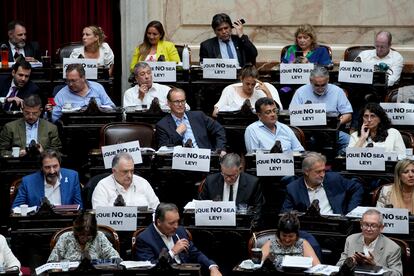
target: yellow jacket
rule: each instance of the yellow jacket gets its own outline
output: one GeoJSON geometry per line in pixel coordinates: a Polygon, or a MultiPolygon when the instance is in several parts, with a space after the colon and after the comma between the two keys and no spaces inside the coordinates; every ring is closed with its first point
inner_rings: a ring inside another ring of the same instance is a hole
{"type": "MultiPolygon", "coordinates": [[[[159,56],[164,55],[165,59],[165,61],[171,61],[180,62],[180,58],[178,54],[178,52],[174,44],[174,43],[168,41],[160,40],[158,41],[157,47],[156,58],[158,59],[159,56]]],[[[144,61],[146,57],[140,55],[139,48],[140,47],[136,47],[130,64],[130,71],[133,72],[135,65],[140,61],[144,61]]]]}

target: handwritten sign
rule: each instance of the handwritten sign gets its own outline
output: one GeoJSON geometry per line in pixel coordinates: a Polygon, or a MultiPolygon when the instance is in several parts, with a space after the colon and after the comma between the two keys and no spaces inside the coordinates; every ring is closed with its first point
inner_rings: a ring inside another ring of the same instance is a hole
{"type": "Polygon", "coordinates": [[[151,68],[153,76],[153,81],[156,82],[176,82],[176,63],[174,62],[147,62],[151,68]]]}
{"type": "Polygon", "coordinates": [[[307,104],[291,106],[289,110],[290,116],[290,124],[294,126],[298,126],[325,125],[327,124],[326,115],[326,104],[322,103],[317,104],[307,104]]]}
{"type": "Polygon", "coordinates": [[[109,226],[113,228],[118,231],[135,231],[137,226],[137,207],[113,206],[106,207],[98,206],[96,209],[96,215],[97,223],[103,225],[109,226]]]}
{"type": "Polygon", "coordinates": [[[204,201],[195,201],[195,226],[236,226],[236,210],[235,201],[211,201],[208,200],[204,201]]]}
{"type": "Polygon", "coordinates": [[[314,68],[314,64],[310,63],[304,64],[291,64],[281,63],[280,66],[280,83],[283,84],[306,84],[310,83],[310,73],[314,68]]]}
{"type": "Polygon", "coordinates": [[[385,155],[384,153],[385,149],[381,147],[362,148],[356,147],[347,147],[346,150],[346,169],[348,170],[379,171],[385,171],[385,155]]]}
{"type": "Polygon", "coordinates": [[[69,64],[82,64],[85,70],[85,75],[86,79],[97,79],[98,77],[98,69],[97,60],[95,59],[89,59],[69,58],[64,58],[63,61],[63,79],[66,79],[66,69],[69,64]]]}
{"type": "Polygon", "coordinates": [[[102,153],[104,161],[104,165],[106,169],[112,167],[112,161],[116,154],[123,152],[129,153],[132,157],[134,161],[134,164],[138,164],[142,163],[142,157],[140,149],[139,141],[137,140],[135,141],[105,146],[102,147],[102,153]]]}
{"type": "Polygon", "coordinates": [[[210,161],[211,151],[210,149],[190,148],[179,147],[175,147],[173,153],[172,165],[172,169],[180,170],[197,171],[210,172],[210,161]]]}
{"type": "Polygon", "coordinates": [[[202,66],[203,70],[203,78],[206,79],[236,79],[237,77],[237,70],[238,63],[236,59],[208,59],[204,58],[202,66]]]}
{"type": "Polygon", "coordinates": [[[410,103],[380,103],[381,107],[384,109],[391,121],[393,125],[414,125],[414,104],[410,103]]]}
{"type": "Polygon", "coordinates": [[[355,83],[359,83],[372,84],[373,82],[374,63],[351,62],[345,61],[340,61],[338,80],[340,82],[355,83]]]}
{"type": "Polygon", "coordinates": [[[293,153],[291,152],[289,153],[273,153],[269,154],[259,153],[256,154],[256,162],[257,176],[289,176],[294,175],[294,162],[293,153]]]}

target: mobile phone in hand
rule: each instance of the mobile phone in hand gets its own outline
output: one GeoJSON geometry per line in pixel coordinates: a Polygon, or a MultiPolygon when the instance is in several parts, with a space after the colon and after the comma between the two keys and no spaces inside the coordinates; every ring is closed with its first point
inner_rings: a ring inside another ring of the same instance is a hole
{"type": "MultiPolygon", "coordinates": [[[[243,18],[238,20],[240,21],[242,25],[245,24],[245,20],[243,18]]],[[[237,22],[235,22],[232,24],[238,25],[237,22]]]]}

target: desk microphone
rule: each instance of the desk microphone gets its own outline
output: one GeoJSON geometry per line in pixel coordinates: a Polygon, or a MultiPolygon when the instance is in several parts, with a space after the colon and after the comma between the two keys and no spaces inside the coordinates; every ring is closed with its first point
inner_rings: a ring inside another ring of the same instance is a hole
{"type": "Polygon", "coordinates": [[[303,104],[312,104],[312,101],[308,100],[303,104]]]}
{"type": "Polygon", "coordinates": [[[84,56],[81,54],[79,54],[78,58],[80,59],[84,59],[84,56]]]}

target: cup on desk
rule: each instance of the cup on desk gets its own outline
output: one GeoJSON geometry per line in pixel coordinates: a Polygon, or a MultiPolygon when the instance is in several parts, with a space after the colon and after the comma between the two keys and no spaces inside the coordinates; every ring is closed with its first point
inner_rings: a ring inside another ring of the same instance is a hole
{"type": "Polygon", "coordinates": [[[68,110],[72,109],[72,103],[68,102],[66,102],[63,107],[64,109],[68,109],[68,110]]]}
{"type": "Polygon", "coordinates": [[[260,248],[253,248],[251,249],[252,255],[251,260],[252,260],[254,264],[260,264],[262,259],[262,249],[260,248]]]}
{"type": "Polygon", "coordinates": [[[42,63],[44,68],[50,68],[51,66],[51,56],[41,56],[42,63]]]}
{"type": "Polygon", "coordinates": [[[61,268],[62,271],[65,272],[69,271],[70,265],[70,261],[68,260],[64,260],[60,262],[61,268]]]}
{"type": "Polygon", "coordinates": [[[20,147],[12,147],[12,156],[15,157],[19,157],[20,153],[20,147]]]}
{"type": "Polygon", "coordinates": [[[28,205],[26,204],[22,204],[21,206],[20,204],[21,216],[27,216],[28,210],[28,205]]]}

